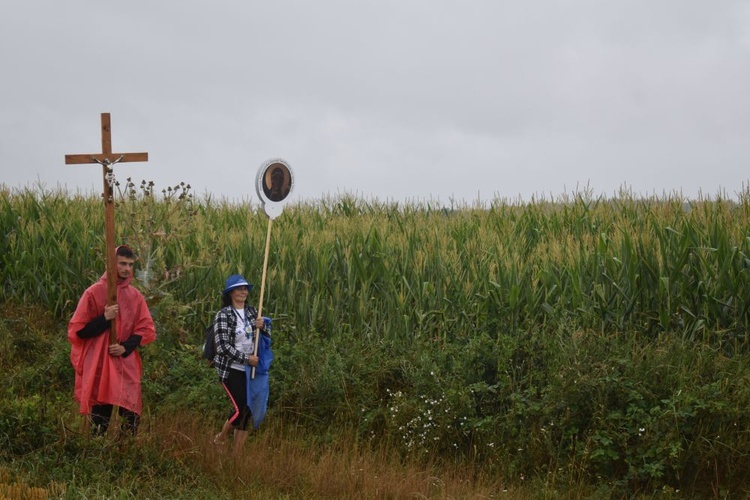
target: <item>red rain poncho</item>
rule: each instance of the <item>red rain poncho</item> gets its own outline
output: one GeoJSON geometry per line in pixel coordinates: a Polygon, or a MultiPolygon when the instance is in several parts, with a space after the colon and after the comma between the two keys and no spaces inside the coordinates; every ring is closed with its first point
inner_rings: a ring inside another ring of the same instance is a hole
{"type": "MultiPolygon", "coordinates": [[[[96,337],[84,339],[78,337],[77,332],[86,326],[93,319],[103,314],[106,303],[107,281],[105,273],[100,280],[89,287],[84,293],[68,326],[67,336],[72,345],[70,358],[75,371],[75,398],[80,406],[80,414],[90,414],[92,405],[101,404],[111,404],[134,412],[140,415],[142,406],[141,397],[141,386],[142,364],[137,348],[127,358],[108,355],[109,337],[109,329],[96,337]]],[[[129,277],[125,280],[117,283],[117,303],[120,309],[116,319],[117,342],[122,342],[134,334],[142,336],[140,346],[145,345],[155,340],[156,336],[154,324],[143,295],[135,288],[129,285],[133,277],[129,277]]]]}

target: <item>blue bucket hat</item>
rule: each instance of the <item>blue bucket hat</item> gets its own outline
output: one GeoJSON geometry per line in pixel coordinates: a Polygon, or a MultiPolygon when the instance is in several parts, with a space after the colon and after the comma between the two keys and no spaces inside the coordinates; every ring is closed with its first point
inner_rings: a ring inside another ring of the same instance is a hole
{"type": "Polygon", "coordinates": [[[248,286],[248,291],[252,289],[253,285],[248,283],[242,275],[235,274],[228,277],[225,282],[225,287],[222,293],[222,295],[226,294],[235,288],[242,286],[248,286]]]}

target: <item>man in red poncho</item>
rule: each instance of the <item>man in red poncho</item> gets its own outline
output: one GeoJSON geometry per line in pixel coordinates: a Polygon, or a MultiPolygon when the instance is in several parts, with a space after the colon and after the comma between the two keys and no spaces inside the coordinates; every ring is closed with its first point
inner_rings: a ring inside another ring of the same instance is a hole
{"type": "Polygon", "coordinates": [[[107,282],[106,273],[83,293],[68,327],[67,337],[71,344],[71,361],[75,371],[75,398],[80,406],[80,413],[90,415],[91,430],[94,435],[106,434],[114,405],[119,407],[119,413],[123,419],[122,430],[135,434],[138,426],[142,406],[141,397],[142,362],[136,348],[154,341],[156,336],[154,324],[143,295],[131,285],[135,256],[132,250],[126,246],[116,248],[117,300],[115,305],[107,306],[107,282]],[[117,343],[109,345],[110,322],[113,318],[116,322],[117,343]]]}

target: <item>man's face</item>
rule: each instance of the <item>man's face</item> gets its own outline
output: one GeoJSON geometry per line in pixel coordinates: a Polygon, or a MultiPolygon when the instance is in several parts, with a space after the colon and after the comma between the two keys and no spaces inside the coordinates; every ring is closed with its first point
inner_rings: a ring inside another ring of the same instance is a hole
{"type": "Polygon", "coordinates": [[[133,272],[134,264],[134,259],[129,258],[122,256],[117,256],[117,275],[119,280],[124,280],[131,276],[133,272]]]}

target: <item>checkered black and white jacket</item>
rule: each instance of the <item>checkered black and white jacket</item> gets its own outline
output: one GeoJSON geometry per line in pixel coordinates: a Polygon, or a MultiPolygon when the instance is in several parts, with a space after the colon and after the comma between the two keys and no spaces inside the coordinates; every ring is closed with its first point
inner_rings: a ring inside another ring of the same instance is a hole
{"type": "MultiPolygon", "coordinates": [[[[219,310],[216,315],[214,323],[214,332],[216,344],[216,354],[213,360],[214,366],[221,381],[225,381],[229,376],[229,372],[232,363],[239,363],[244,365],[246,361],[246,355],[239,351],[235,347],[235,335],[237,323],[237,316],[233,311],[233,307],[230,305],[219,310]]],[[[254,307],[245,305],[245,314],[249,321],[254,326],[257,315],[257,311],[254,307]]],[[[270,337],[271,331],[271,326],[267,323],[265,328],[260,331],[260,334],[270,337]]],[[[255,335],[254,329],[251,335],[255,335]]]]}

